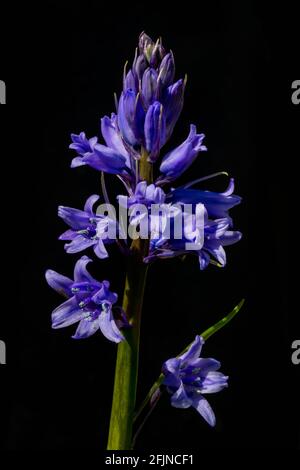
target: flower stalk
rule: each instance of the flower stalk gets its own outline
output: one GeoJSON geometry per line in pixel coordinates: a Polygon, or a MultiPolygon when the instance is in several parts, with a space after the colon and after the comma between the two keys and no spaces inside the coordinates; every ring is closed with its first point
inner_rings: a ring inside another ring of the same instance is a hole
{"type": "Polygon", "coordinates": [[[155,42],[144,31],[140,36],[132,67],[124,70],[123,89],[116,102],[116,113],[101,118],[102,144],[97,135],[90,138],[83,132],[72,134],[70,148],[77,153],[71,164],[72,168],[88,166],[101,173],[102,194],[106,205],[110,204],[103,174],[115,175],[126,188],[127,194],[117,194],[119,209],[125,209],[130,228],[124,227],[121,211],[119,220],[108,211],[106,215],[95,205],[100,196],[92,193],[81,209],[59,205],[58,214],[69,227],[58,239],[65,241],[65,252],[73,254],[92,249],[98,260],[109,257],[109,244],[117,243],[122,254],[128,256],[127,270],[122,309],[118,303],[118,294],[110,289],[110,281],[94,279],[87,268],[90,258],[82,255],[76,262],[72,279],[50,269],[46,273],[46,280],[52,288],[67,299],[52,312],[52,327],[56,329],[78,324],[73,339],[88,338],[99,330],[108,340],[118,344],[112,407],[107,450],[127,450],[132,448],[141,430],[160,398],[162,384],[171,396],[171,405],[178,408],[193,407],[211,426],[215,426],[215,415],[204,395],[222,390],[227,384],[227,377],[218,371],[221,363],[212,358],[200,357],[202,343],[229,322],[241,308],[243,301],[228,315],[196,338],[181,354],[164,362],[161,373],[137,411],[136,396],[138,378],[141,314],[149,264],[158,259],[192,256],[198,256],[200,271],[212,264],[223,268],[227,263],[225,247],[240,241],[242,234],[233,229],[233,221],[228,211],[241,202],[241,198],[234,193],[234,178],[230,179],[228,187],[222,192],[215,192],[194,186],[225,172],[220,172],[198,178],[177,187],[173,184],[206,149],[204,133],[199,134],[195,124],[190,124],[190,132],[185,141],[166,153],[163,148],[170,139],[183,108],[186,79],[175,80],[175,66],[173,53],[165,50],[160,39],[155,42]],[[132,439],[133,422],[136,433],[132,439]],[[201,221],[197,215],[201,208],[201,221]]]}
{"type": "MultiPolygon", "coordinates": [[[[124,332],[125,340],[118,345],[115,373],[113,396],[107,450],[131,450],[133,420],[136,397],[138,370],[141,316],[148,266],[142,261],[148,251],[149,240],[138,238],[132,242],[131,251],[131,255],[129,259],[123,299],[123,307],[130,325],[132,327],[124,332]]],[[[144,150],[139,163],[140,171],[140,177],[150,183],[152,182],[152,166],[147,160],[147,155],[144,150]]]]}

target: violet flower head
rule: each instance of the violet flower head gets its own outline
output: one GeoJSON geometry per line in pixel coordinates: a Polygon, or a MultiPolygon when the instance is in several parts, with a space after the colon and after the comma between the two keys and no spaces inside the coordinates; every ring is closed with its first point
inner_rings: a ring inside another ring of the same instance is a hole
{"type": "Polygon", "coordinates": [[[138,157],[140,147],[146,148],[149,154],[149,161],[154,162],[158,157],[161,148],[170,137],[182,110],[185,85],[185,80],[181,79],[174,83],[175,71],[175,64],[174,57],[172,52],[167,53],[159,40],[155,42],[143,32],[139,39],[139,47],[136,53],[131,69],[124,71],[123,88],[118,105],[118,127],[122,139],[129,147],[129,153],[138,157]]]}
{"type": "Polygon", "coordinates": [[[88,257],[84,256],[77,261],[74,270],[74,281],[52,270],[46,270],[46,279],[49,285],[59,293],[69,299],[55,309],[52,313],[52,328],[56,329],[66,327],[75,323],[79,322],[77,329],[72,338],[77,339],[87,338],[93,334],[99,329],[106,338],[113,342],[118,343],[124,339],[124,337],[119,328],[129,326],[125,316],[119,308],[119,318],[114,317],[113,309],[118,297],[117,294],[110,290],[110,283],[105,280],[101,282],[94,279],[86,269],[87,264],[91,261],[88,257]]]}
{"type": "MultiPolygon", "coordinates": [[[[99,143],[97,137],[88,139],[83,131],[78,135],[72,133],[72,143],[69,147],[76,151],[77,155],[72,161],[71,167],[88,165],[99,171],[119,175],[121,179],[133,189],[139,180],[139,176],[136,164],[146,150],[148,162],[155,163],[159,158],[163,147],[170,138],[183,107],[186,79],[175,80],[175,63],[173,53],[165,51],[160,39],[155,42],[143,32],[139,39],[139,45],[132,66],[129,70],[124,69],[123,84],[123,89],[117,101],[117,114],[112,114],[111,118],[104,116],[101,120],[101,132],[106,145],[99,143]]],[[[196,157],[198,152],[207,149],[203,144],[204,134],[197,134],[195,126],[191,124],[191,131],[186,141],[179,147],[169,152],[162,160],[161,169],[162,174],[158,181],[164,180],[171,181],[177,178],[192,162],[196,157]]]]}
{"type": "Polygon", "coordinates": [[[116,237],[110,238],[108,234],[112,233],[117,234],[117,222],[106,216],[99,216],[94,213],[93,208],[94,204],[98,201],[99,197],[98,195],[91,195],[86,202],[83,211],[73,208],[63,206],[59,206],[58,210],[58,214],[71,228],[58,237],[61,240],[67,240],[71,243],[66,243],[64,247],[67,253],[76,253],[92,247],[97,257],[101,259],[109,257],[104,244],[113,243],[116,237]]]}
{"type": "Polygon", "coordinates": [[[216,393],[228,386],[228,377],[218,371],[221,365],[217,360],[210,358],[200,358],[202,346],[204,343],[203,337],[197,336],[194,341],[185,353],[178,357],[167,360],[163,365],[162,371],[165,377],[163,383],[171,395],[171,406],[178,408],[185,408],[194,407],[199,413],[211,426],[215,426],[216,422],[215,415],[210,405],[203,395],[207,394],[216,393]]]}

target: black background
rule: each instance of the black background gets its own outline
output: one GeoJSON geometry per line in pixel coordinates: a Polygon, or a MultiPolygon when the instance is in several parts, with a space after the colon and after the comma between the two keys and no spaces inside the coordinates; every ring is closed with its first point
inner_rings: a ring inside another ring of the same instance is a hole
{"type": "MultiPolygon", "coordinates": [[[[288,216],[288,181],[296,171],[299,154],[299,107],[291,104],[291,82],[299,77],[299,52],[297,44],[297,16],[291,4],[282,9],[249,1],[237,2],[202,2],[160,5],[153,3],[109,6],[99,1],[64,3],[49,1],[38,6],[7,12],[8,28],[1,31],[1,77],[7,84],[7,106],[1,106],[2,271],[3,275],[0,338],[7,343],[7,365],[0,368],[1,390],[1,447],[11,450],[105,449],[109,418],[116,347],[98,334],[88,340],[76,341],[70,338],[74,327],[58,331],[51,330],[50,313],[62,300],[45,284],[44,273],[48,267],[70,276],[77,256],[67,255],[57,237],[66,227],[55,215],[59,204],[80,208],[89,195],[100,191],[99,174],[88,168],[70,169],[69,134],[83,130],[90,136],[98,134],[100,117],[113,111],[113,92],[120,90],[124,61],[132,60],[138,35],[143,30],[155,38],[161,35],[166,47],[172,49],[175,55],[178,78],[188,73],[185,107],[172,140],[174,147],[186,136],[190,121],[206,134],[208,150],[182,178],[182,182],[224,169],[236,178],[236,192],[243,197],[243,204],[233,210],[235,225],[245,235],[240,243],[228,249],[228,265],[222,270],[212,267],[200,273],[196,259],[163,261],[151,266],[143,313],[139,399],[140,401],[158,374],[163,361],[177,353],[200,332],[219,319],[245,296],[246,304],[237,319],[207,342],[203,353],[222,361],[222,371],[230,376],[230,388],[209,398],[217,417],[217,427],[211,430],[193,409],[179,410],[170,407],[168,396],[163,397],[137,442],[138,450],[177,449],[199,452],[208,448],[300,448],[299,409],[299,367],[291,363],[291,343],[300,336],[296,324],[297,309],[289,308],[289,245],[297,252],[297,213],[288,216]]],[[[113,246],[108,260],[94,262],[90,271],[101,279],[110,279],[113,289],[121,295],[126,263],[113,246]]],[[[222,190],[226,185],[226,178],[208,184],[209,189],[222,190]]],[[[121,189],[111,176],[108,187],[113,198],[121,189]]]]}

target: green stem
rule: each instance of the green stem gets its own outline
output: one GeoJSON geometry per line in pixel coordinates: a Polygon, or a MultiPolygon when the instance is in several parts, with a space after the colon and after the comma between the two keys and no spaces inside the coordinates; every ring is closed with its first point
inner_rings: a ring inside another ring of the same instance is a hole
{"type": "Polygon", "coordinates": [[[133,414],[135,405],[138,369],[141,311],[147,272],[147,266],[143,264],[139,261],[137,253],[133,253],[128,270],[125,287],[123,304],[123,308],[127,315],[132,327],[124,332],[126,340],[122,342],[118,345],[113,398],[108,443],[107,450],[127,450],[131,448],[133,414]]]}
{"type": "MultiPolygon", "coordinates": [[[[143,263],[143,258],[148,253],[149,240],[138,239],[132,242],[131,251],[125,285],[123,301],[123,308],[131,325],[130,329],[124,330],[125,341],[122,341],[118,346],[112,406],[108,441],[107,450],[131,450],[133,417],[136,399],[136,393],[137,385],[141,316],[142,308],[147,272],[147,265],[143,263]]],[[[152,180],[152,165],[147,162],[147,153],[143,151],[139,164],[140,180],[146,180],[149,184],[152,180]]]]}

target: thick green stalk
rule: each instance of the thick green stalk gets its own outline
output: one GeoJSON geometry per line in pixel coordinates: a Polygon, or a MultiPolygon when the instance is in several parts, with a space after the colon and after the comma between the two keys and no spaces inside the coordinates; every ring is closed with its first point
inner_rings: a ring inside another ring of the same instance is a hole
{"type": "MultiPolygon", "coordinates": [[[[131,449],[133,419],[136,397],[138,369],[141,315],[147,272],[147,266],[143,262],[143,257],[147,254],[149,242],[148,240],[139,239],[132,241],[131,251],[125,285],[123,301],[123,308],[132,327],[123,332],[126,339],[118,345],[113,397],[108,441],[107,450],[126,450],[131,449]]],[[[140,180],[146,180],[149,184],[152,180],[152,165],[147,162],[147,154],[143,151],[139,166],[140,168],[140,180]]]]}

